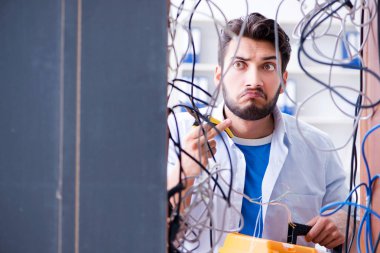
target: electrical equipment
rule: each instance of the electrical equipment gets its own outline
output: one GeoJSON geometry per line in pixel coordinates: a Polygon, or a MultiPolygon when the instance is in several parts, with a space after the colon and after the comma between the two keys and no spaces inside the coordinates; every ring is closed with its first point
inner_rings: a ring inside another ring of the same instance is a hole
{"type": "Polygon", "coordinates": [[[280,242],[258,238],[250,236],[237,233],[231,233],[227,235],[226,239],[222,248],[220,248],[219,253],[318,253],[318,251],[314,248],[307,247],[303,246],[280,242]]]}

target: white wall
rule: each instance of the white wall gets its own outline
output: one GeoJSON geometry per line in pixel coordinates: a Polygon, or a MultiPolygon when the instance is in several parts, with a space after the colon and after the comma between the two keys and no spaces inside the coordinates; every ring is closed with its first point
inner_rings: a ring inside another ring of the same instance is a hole
{"type": "MultiPolygon", "coordinates": [[[[214,1],[223,12],[228,20],[234,18],[240,17],[246,15],[244,13],[259,12],[268,17],[274,19],[275,17],[277,8],[281,1],[282,0],[246,0],[217,0],[214,1]]],[[[281,6],[279,13],[279,19],[283,22],[294,22],[300,20],[302,17],[300,10],[299,2],[295,0],[285,0],[281,6]]],[[[209,13],[209,9],[206,1],[202,1],[198,6],[197,11],[209,13]]],[[[186,1],[186,6],[190,9],[198,1],[186,1]]],[[[172,2],[175,4],[179,4],[182,0],[173,0],[172,2]]],[[[221,19],[221,14],[216,16],[221,19]]],[[[199,15],[200,18],[203,15],[199,15]]]]}

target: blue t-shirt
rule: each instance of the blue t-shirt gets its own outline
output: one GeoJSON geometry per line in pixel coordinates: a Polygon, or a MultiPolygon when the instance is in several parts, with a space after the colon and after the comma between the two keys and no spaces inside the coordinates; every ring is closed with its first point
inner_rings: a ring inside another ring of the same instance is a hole
{"type": "MultiPolygon", "coordinates": [[[[243,139],[234,137],[235,144],[238,146],[245,156],[246,164],[246,174],[245,179],[244,194],[248,196],[256,202],[261,202],[262,190],[262,182],[269,160],[272,135],[259,139],[243,139]]],[[[240,233],[261,238],[262,236],[263,225],[262,216],[262,209],[260,204],[252,203],[245,198],[243,198],[242,209],[241,211],[244,219],[244,226],[240,233]]]]}

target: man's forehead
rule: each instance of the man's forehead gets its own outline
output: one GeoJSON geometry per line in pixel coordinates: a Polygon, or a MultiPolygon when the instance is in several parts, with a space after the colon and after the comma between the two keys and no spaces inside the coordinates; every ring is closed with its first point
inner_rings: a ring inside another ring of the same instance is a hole
{"type": "Polygon", "coordinates": [[[275,49],[271,42],[265,41],[254,40],[249,38],[242,37],[240,40],[236,39],[231,40],[228,46],[228,49],[226,55],[226,59],[229,59],[236,55],[241,57],[248,58],[262,58],[270,56],[275,55],[275,49]]]}

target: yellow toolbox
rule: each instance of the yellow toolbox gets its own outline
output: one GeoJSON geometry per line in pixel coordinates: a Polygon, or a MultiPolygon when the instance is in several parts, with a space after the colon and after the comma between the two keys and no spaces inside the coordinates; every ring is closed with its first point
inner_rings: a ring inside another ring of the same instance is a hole
{"type": "Polygon", "coordinates": [[[219,253],[319,253],[315,248],[313,248],[302,246],[286,243],[257,238],[237,233],[228,234],[224,243],[223,247],[219,249],[219,253]]]}

